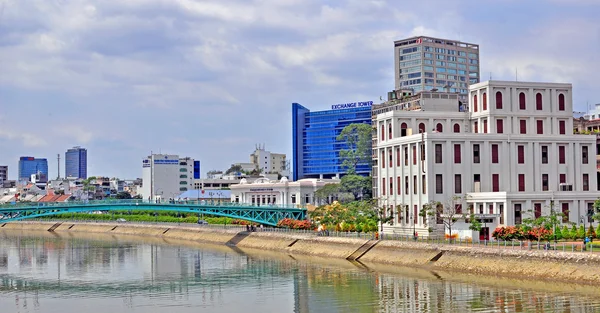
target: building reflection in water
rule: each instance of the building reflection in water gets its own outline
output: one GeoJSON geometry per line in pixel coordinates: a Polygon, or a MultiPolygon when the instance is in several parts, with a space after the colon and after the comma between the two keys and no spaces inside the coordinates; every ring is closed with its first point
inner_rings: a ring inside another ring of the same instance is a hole
{"type": "MultiPolygon", "coordinates": [[[[9,237],[5,235],[0,250],[0,305],[6,305],[3,299],[10,294],[18,310],[26,312],[43,309],[48,298],[65,299],[65,306],[75,303],[73,298],[99,297],[108,301],[118,298],[125,311],[133,311],[150,303],[165,306],[182,306],[174,310],[197,307],[222,308],[238,301],[252,303],[277,310],[268,312],[293,312],[297,313],[318,312],[332,313],[337,312],[468,312],[484,310],[498,312],[597,312],[600,297],[554,292],[539,292],[517,288],[502,288],[448,281],[434,278],[415,278],[408,275],[381,274],[344,263],[329,265],[280,257],[275,259],[247,254],[238,249],[222,247],[208,249],[107,240],[92,240],[72,238],[33,237],[17,236],[9,237]]],[[[255,309],[242,306],[240,310],[255,309]]]]}

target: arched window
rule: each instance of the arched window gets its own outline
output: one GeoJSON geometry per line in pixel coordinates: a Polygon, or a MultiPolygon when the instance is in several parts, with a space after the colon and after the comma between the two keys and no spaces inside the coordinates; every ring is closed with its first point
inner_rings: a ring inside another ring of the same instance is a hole
{"type": "Polygon", "coordinates": [[[425,125],[424,123],[420,123],[419,126],[419,133],[424,133],[425,131],[425,125]]]}
{"type": "Polygon", "coordinates": [[[381,125],[381,139],[382,141],[385,140],[385,129],[384,125],[381,125]]]}
{"type": "Polygon", "coordinates": [[[542,95],[541,93],[537,93],[536,96],[536,110],[543,110],[542,95]]]}
{"type": "Polygon", "coordinates": [[[454,134],[455,133],[460,133],[460,125],[457,123],[455,123],[453,127],[454,134]]]}
{"type": "Polygon", "coordinates": [[[473,108],[474,112],[477,112],[478,111],[477,96],[478,95],[474,95],[473,98],[473,108]]]}
{"type": "Polygon", "coordinates": [[[439,132],[443,132],[443,125],[441,123],[437,123],[436,127],[436,131],[439,132]]]}
{"type": "Polygon", "coordinates": [[[403,122],[401,125],[401,137],[406,136],[407,134],[407,124],[403,122]]]}
{"type": "Polygon", "coordinates": [[[558,102],[559,104],[559,109],[560,111],[564,111],[565,109],[565,98],[564,94],[560,93],[562,94],[559,94],[558,102]]]}
{"type": "Polygon", "coordinates": [[[495,96],[496,98],[496,109],[502,109],[503,107],[503,100],[502,93],[499,91],[497,91],[495,96]]]}
{"type": "Polygon", "coordinates": [[[392,125],[390,122],[388,129],[388,135],[389,133],[388,138],[388,139],[392,139],[392,125]]]}
{"type": "Polygon", "coordinates": [[[525,93],[521,92],[519,95],[519,109],[524,110],[526,110],[526,98],[525,93]]]}
{"type": "Polygon", "coordinates": [[[484,92],[482,95],[482,99],[483,111],[487,110],[487,94],[484,92]]]}

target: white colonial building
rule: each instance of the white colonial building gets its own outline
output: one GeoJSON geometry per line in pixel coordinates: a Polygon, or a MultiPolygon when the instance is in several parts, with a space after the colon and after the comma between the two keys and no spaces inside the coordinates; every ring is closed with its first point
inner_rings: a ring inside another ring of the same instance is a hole
{"type": "Polygon", "coordinates": [[[590,223],[593,202],[599,197],[597,182],[595,156],[596,136],[573,134],[572,84],[489,81],[470,86],[468,107],[459,102],[456,94],[424,92],[405,99],[390,101],[373,107],[373,127],[378,131],[373,143],[374,168],[374,194],[394,217],[393,224],[384,226],[384,232],[410,234],[416,231],[421,236],[428,236],[429,230],[443,231],[444,227],[436,217],[420,217],[419,213],[424,205],[432,201],[447,203],[456,195],[464,199],[453,204],[464,214],[474,213],[485,227],[479,234],[470,231],[465,219],[453,225],[453,233],[458,232],[461,237],[488,238],[496,226],[520,224],[524,218],[532,218],[550,214],[552,210],[567,214],[563,222],[590,223]]]}
{"type": "Polygon", "coordinates": [[[339,183],[339,180],[303,179],[291,182],[285,177],[278,180],[270,180],[266,178],[260,178],[249,184],[246,179],[242,179],[239,184],[230,185],[231,195],[231,202],[242,203],[256,205],[288,205],[300,207],[305,207],[308,205],[318,205],[319,200],[315,195],[316,191],[327,184],[332,183],[339,183]]]}

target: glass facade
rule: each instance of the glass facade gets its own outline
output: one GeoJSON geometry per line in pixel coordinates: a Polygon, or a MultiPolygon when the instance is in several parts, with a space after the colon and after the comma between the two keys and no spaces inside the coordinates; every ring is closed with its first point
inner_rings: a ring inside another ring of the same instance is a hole
{"type": "Polygon", "coordinates": [[[43,174],[47,177],[48,173],[48,166],[47,159],[43,158],[44,159],[37,159],[33,157],[29,157],[20,157],[19,162],[18,172],[18,176],[19,180],[24,181],[31,181],[31,175],[41,172],[43,174]]]}
{"type": "Polygon", "coordinates": [[[86,179],[87,177],[87,150],[83,148],[79,147],[75,147],[68,150],[65,154],[65,171],[66,177],[72,177],[86,179]]]}
{"type": "MultiPolygon", "coordinates": [[[[305,178],[329,178],[343,175],[347,171],[342,165],[343,160],[339,157],[339,151],[345,148],[343,143],[339,142],[336,138],[346,126],[355,123],[362,123],[371,124],[371,110],[370,106],[312,112],[298,103],[292,103],[292,110],[293,174],[293,181],[305,178]]],[[[361,175],[370,175],[371,168],[369,164],[358,164],[357,173],[361,175]]]]}
{"type": "Polygon", "coordinates": [[[194,161],[193,178],[196,179],[200,179],[200,161],[196,160],[194,161]]]}
{"type": "Polygon", "coordinates": [[[425,37],[418,37],[395,42],[396,56],[396,89],[411,89],[415,92],[436,90],[457,93],[466,96],[468,92],[468,85],[480,82],[479,49],[478,45],[449,40],[425,37]]]}

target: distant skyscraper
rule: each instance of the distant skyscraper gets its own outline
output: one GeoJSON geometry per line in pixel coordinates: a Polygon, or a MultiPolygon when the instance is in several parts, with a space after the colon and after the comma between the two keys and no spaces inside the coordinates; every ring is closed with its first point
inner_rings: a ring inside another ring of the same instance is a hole
{"type": "Polygon", "coordinates": [[[87,150],[78,146],[67,150],[65,154],[65,171],[66,177],[72,177],[86,179],[87,177],[87,150]]]}
{"type": "Polygon", "coordinates": [[[30,181],[31,179],[31,175],[36,174],[39,172],[47,176],[48,174],[48,163],[46,158],[38,159],[33,157],[25,156],[19,158],[18,178],[19,180],[30,181]]]}
{"type": "Polygon", "coordinates": [[[394,41],[395,73],[395,84],[396,90],[405,89],[411,89],[415,92],[437,90],[461,94],[461,100],[465,101],[469,85],[480,83],[479,49],[479,45],[450,40],[422,36],[394,41]]]}
{"type": "Polygon", "coordinates": [[[0,182],[8,180],[8,166],[0,166],[0,182]]]}

